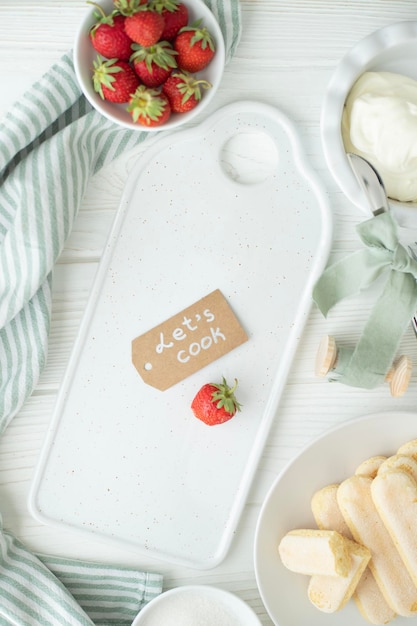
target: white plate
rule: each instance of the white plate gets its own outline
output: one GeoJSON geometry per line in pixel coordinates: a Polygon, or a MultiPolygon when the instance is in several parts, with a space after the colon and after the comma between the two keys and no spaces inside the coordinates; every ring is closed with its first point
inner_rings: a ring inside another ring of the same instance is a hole
{"type": "Polygon", "coordinates": [[[210,621],[211,626],[219,626],[224,623],[234,626],[261,626],[259,619],[249,606],[237,596],[220,588],[206,585],[192,585],[174,588],[161,594],[149,602],[140,612],[131,626],[173,626],[206,624],[210,621]]]}
{"type": "Polygon", "coordinates": [[[131,173],[93,289],[34,480],[31,501],[32,512],[40,521],[91,532],[153,556],[201,568],[214,567],[225,555],[231,541],[290,367],[311,303],[311,290],[327,261],[331,240],[330,210],[320,182],[307,163],[297,133],[291,122],[276,109],[258,103],[238,102],[223,108],[197,127],[158,139],[141,157],[131,173]],[[131,363],[131,341],[216,289],[220,289],[250,338],[247,342],[162,393],[144,383],[131,363]],[[199,387],[224,375],[228,381],[238,377],[242,412],[227,423],[210,428],[195,418],[189,406],[199,387]],[[245,182],[236,178],[241,163],[232,163],[234,152],[249,169],[245,182]]]}
{"type": "MultiPolygon", "coordinates": [[[[307,596],[308,577],[292,573],[283,566],[278,555],[277,547],[280,540],[289,530],[296,528],[316,528],[310,505],[311,498],[315,491],[330,483],[337,483],[353,474],[359,463],[371,456],[394,454],[400,445],[417,437],[417,414],[396,412],[387,412],[352,420],[324,434],[303,450],[276,479],[269,492],[262,507],[255,534],[254,554],[256,577],[260,593],[267,611],[276,626],[306,625],[311,626],[359,626],[368,624],[352,601],[338,613],[324,614],[311,604],[307,596]]],[[[409,626],[417,626],[417,617],[406,619],[409,626]]]]}
{"type": "MultiPolygon", "coordinates": [[[[339,187],[352,203],[369,217],[370,211],[367,201],[349,165],[344,148],[341,130],[341,122],[343,107],[350,89],[364,71],[387,71],[404,74],[417,81],[417,21],[407,21],[388,26],[376,31],[359,42],[341,61],[331,79],[324,98],[321,116],[321,133],[323,150],[328,167],[339,187]]],[[[394,213],[401,225],[412,227],[417,227],[417,209],[416,205],[389,201],[394,213]]]]}

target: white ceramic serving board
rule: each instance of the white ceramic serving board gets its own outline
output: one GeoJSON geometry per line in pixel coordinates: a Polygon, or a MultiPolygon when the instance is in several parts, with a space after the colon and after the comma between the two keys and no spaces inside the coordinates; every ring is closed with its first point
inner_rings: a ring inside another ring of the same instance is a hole
{"type": "Polygon", "coordinates": [[[331,219],[325,193],[305,158],[295,127],[278,110],[259,103],[239,102],[219,110],[198,127],[161,137],[138,161],[130,176],[99,271],[62,388],[32,486],[29,505],[33,515],[43,522],[92,533],[154,557],[200,569],[213,568],[223,559],[232,540],[268,432],[274,418],[290,364],[310,308],[312,287],[326,264],[331,240],[331,219]],[[163,392],[145,384],[131,363],[131,340],[215,290],[220,288],[249,337],[245,343],[163,392]],[[224,425],[209,427],[194,417],[189,404],[203,383],[220,380],[223,375],[231,382],[238,377],[242,411],[224,425]]]}

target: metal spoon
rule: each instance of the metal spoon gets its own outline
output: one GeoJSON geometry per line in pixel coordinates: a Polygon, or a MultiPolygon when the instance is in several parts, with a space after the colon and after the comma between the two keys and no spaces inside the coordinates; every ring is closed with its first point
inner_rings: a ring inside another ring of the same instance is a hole
{"type": "Polygon", "coordinates": [[[384,183],[381,177],[375,168],[364,158],[352,153],[347,153],[348,160],[358,182],[365,194],[369,203],[372,212],[375,216],[390,210],[384,183]]]}

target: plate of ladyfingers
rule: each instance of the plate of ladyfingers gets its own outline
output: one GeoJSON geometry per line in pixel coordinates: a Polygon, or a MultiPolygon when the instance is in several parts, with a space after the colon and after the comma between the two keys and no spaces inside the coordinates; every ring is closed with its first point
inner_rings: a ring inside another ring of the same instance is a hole
{"type": "Polygon", "coordinates": [[[385,412],[351,420],[323,434],[303,450],[277,477],[270,489],[261,509],[255,533],[254,559],[257,582],[264,604],[275,626],[310,625],[347,626],[373,624],[402,623],[406,617],[409,626],[417,626],[417,414],[402,412],[385,412]]]}

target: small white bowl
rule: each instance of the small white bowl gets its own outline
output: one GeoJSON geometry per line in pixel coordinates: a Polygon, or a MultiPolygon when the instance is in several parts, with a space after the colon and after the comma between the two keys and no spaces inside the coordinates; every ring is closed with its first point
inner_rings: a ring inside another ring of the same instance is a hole
{"type": "MultiPolygon", "coordinates": [[[[189,12],[189,25],[200,18],[203,24],[213,36],[215,42],[216,52],[210,64],[196,75],[211,83],[211,88],[203,91],[201,100],[194,109],[186,113],[180,114],[173,114],[165,124],[149,128],[133,122],[131,115],[126,110],[126,104],[116,104],[103,100],[94,89],[92,79],[93,60],[95,60],[98,54],[93,47],[88,36],[91,27],[96,21],[94,14],[96,8],[92,6],[87,12],[79,27],[75,40],[74,49],[74,66],[77,79],[84,94],[93,107],[110,120],[126,128],[139,131],[153,131],[170,130],[186,123],[202,112],[213,98],[219,86],[223,75],[225,60],[225,47],[221,30],[216,19],[203,0],[184,0],[189,12]]],[[[113,0],[95,0],[104,10],[106,14],[114,10],[113,0]]]]}
{"type": "Polygon", "coordinates": [[[261,623],[254,612],[243,600],[231,593],[216,587],[201,585],[191,585],[174,588],[161,594],[152,600],[142,609],[133,622],[131,626],[170,626],[210,624],[210,626],[220,626],[224,624],[232,626],[260,626],[261,623]]]}
{"type": "MultiPolygon", "coordinates": [[[[341,61],[330,80],[323,103],[321,115],[321,134],[323,150],[328,167],[340,189],[368,218],[371,214],[366,199],[351,169],[345,152],[341,129],[341,123],[344,105],[351,88],[360,76],[367,71],[387,71],[406,75],[417,81],[417,21],[408,21],[391,25],[378,30],[358,42],[341,61]]],[[[390,200],[389,205],[401,226],[417,227],[417,203],[403,203],[390,200]]]]}

